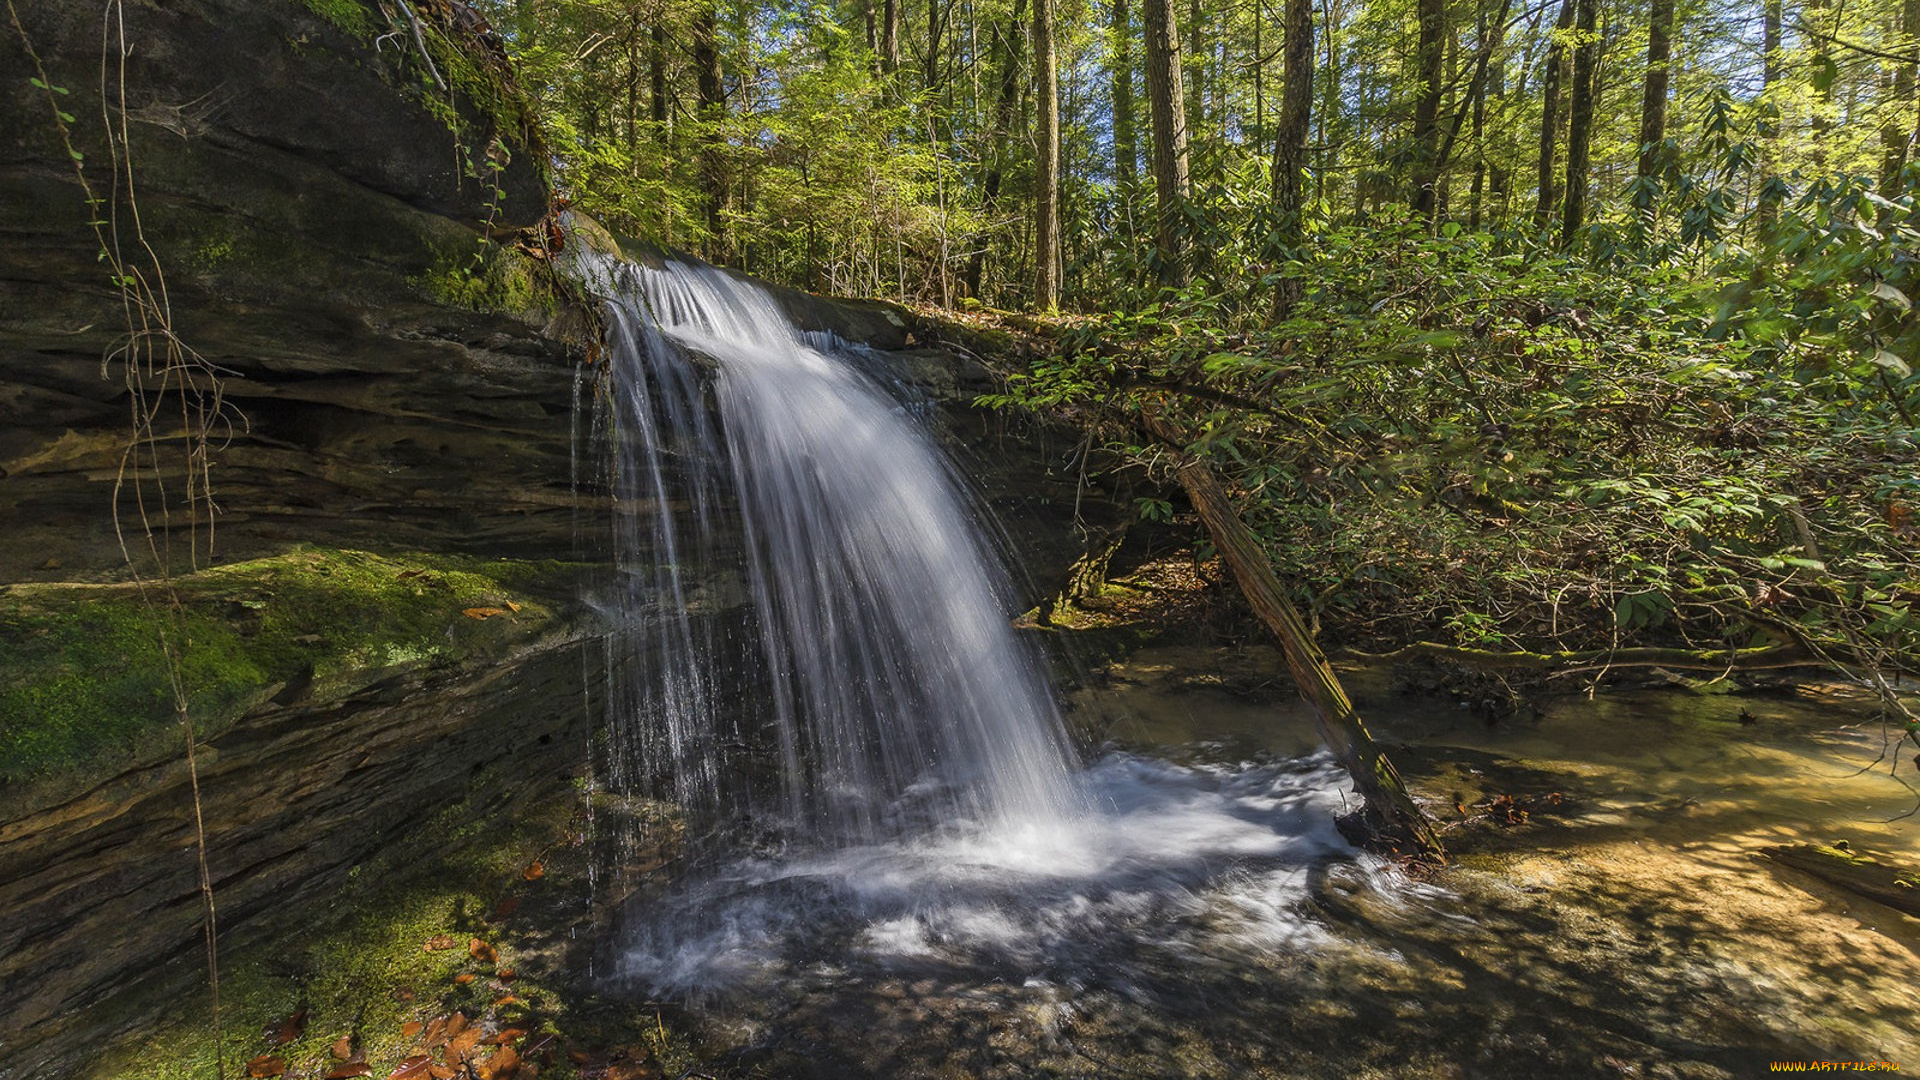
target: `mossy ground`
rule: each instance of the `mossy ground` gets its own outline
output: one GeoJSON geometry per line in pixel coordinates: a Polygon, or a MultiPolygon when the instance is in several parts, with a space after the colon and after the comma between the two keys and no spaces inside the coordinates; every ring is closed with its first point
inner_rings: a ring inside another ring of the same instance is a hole
{"type": "Polygon", "coordinates": [[[545,627],[570,571],[559,563],[519,563],[444,555],[384,555],[308,547],[278,556],[212,569],[174,579],[172,604],[164,590],[125,585],[14,585],[0,591],[0,788],[77,772],[94,774],[140,756],[156,741],[175,742],[178,714],[167,650],[174,652],[189,714],[202,738],[217,733],[250,707],[293,686],[306,696],[343,692],[362,684],[372,673],[496,654],[545,627]],[[497,611],[483,618],[465,614],[469,609],[497,611]]]}

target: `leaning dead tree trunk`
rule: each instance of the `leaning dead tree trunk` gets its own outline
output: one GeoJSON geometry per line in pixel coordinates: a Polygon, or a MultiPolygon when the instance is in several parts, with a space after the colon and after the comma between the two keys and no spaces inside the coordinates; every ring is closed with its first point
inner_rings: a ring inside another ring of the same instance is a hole
{"type": "MultiPolygon", "coordinates": [[[[1350,775],[1365,804],[1365,828],[1375,840],[1420,859],[1444,862],[1444,850],[1435,831],[1411,798],[1395,768],[1373,740],[1322,652],[1282,587],[1256,537],[1235,511],[1221,482],[1205,462],[1183,452],[1176,474],[1251,608],[1281,644],[1289,668],[1303,698],[1313,707],[1318,733],[1350,775]]],[[[1162,421],[1149,415],[1146,420],[1149,430],[1163,441],[1176,446],[1185,445],[1162,421]]]]}

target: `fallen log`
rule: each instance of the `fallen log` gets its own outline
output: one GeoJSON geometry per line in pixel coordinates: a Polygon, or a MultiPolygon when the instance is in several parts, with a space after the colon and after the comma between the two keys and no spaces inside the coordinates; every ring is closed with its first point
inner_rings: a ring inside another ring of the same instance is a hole
{"type": "Polygon", "coordinates": [[[1577,651],[1543,652],[1481,650],[1429,642],[1417,642],[1389,652],[1371,653],[1353,649],[1342,650],[1340,655],[1374,663],[1389,663],[1420,659],[1435,659],[1484,668],[1556,672],[1562,669],[1657,667],[1674,669],[1737,672],[1827,666],[1796,643],[1726,650],[1694,650],[1677,648],[1647,647],[1577,651]]]}
{"type": "MultiPolygon", "coordinates": [[[[1395,851],[1423,861],[1445,862],[1444,850],[1434,828],[1411,798],[1394,766],[1373,740],[1324,655],[1283,588],[1256,537],[1238,515],[1220,481],[1205,462],[1180,449],[1177,476],[1249,605],[1279,642],[1295,682],[1305,700],[1312,706],[1320,736],[1352,778],[1365,806],[1362,823],[1366,838],[1395,851]]],[[[1143,418],[1150,431],[1172,447],[1186,445],[1160,420],[1149,414],[1143,418]]]]}

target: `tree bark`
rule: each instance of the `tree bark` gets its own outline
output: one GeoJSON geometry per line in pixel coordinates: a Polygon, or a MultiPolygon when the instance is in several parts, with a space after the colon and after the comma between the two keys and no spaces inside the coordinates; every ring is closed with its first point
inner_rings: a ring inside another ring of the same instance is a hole
{"type": "Polygon", "coordinates": [[[968,295],[981,298],[986,260],[993,233],[993,219],[998,207],[1014,129],[1018,116],[1022,46],[1025,39],[1025,0],[1014,0],[1014,5],[1003,32],[996,32],[996,44],[1000,57],[999,81],[992,145],[982,179],[982,216],[985,226],[973,239],[973,249],[966,272],[965,285],[968,295]]]}
{"type": "Polygon", "coordinates": [[[900,67],[900,45],[902,13],[901,0],[884,0],[882,18],[880,48],[880,65],[883,73],[892,74],[900,67]]]}
{"type": "MultiPolygon", "coordinates": [[[[1916,92],[1920,85],[1920,62],[1896,65],[1889,84],[1889,107],[1882,131],[1883,155],[1879,186],[1881,197],[1891,200],[1902,194],[1904,171],[1911,153],[1915,127],[1914,114],[1917,102],[1916,92]]],[[[1904,0],[1898,27],[1906,43],[1902,51],[1913,54],[1920,51],[1920,0],[1904,0]]],[[[1880,215],[1883,225],[1891,213],[1883,208],[1880,215]]]]}
{"type": "Polygon", "coordinates": [[[1132,54],[1132,28],[1128,0],[1112,0],[1109,30],[1109,62],[1112,96],[1116,188],[1123,227],[1128,236],[1132,235],[1133,200],[1138,188],[1138,153],[1134,121],[1134,78],[1132,54]]]}
{"type": "Polygon", "coordinates": [[[1571,247],[1585,220],[1594,102],[1594,83],[1598,49],[1596,28],[1597,16],[1597,0],[1578,0],[1576,26],[1580,39],[1574,53],[1572,93],[1570,107],[1566,193],[1564,201],[1560,242],[1563,248],[1571,247]]]}
{"type": "Polygon", "coordinates": [[[1667,115],[1671,41],[1675,11],[1674,0],[1651,0],[1646,74],[1644,79],[1639,140],[1640,147],[1637,176],[1644,181],[1651,181],[1664,171],[1666,156],[1664,147],[1667,115]]]}
{"type": "Polygon", "coordinates": [[[1763,7],[1762,119],[1758,125],[1761,165],[1761,189],[1758,196],[1755,217],[1758,239],[1764,242],[1771,237],[1780,207],[1780,200],[1775,190],[1778,123],[1768,112],[1778,108],[1774,97],[1781,81],[1782,15],[1782,0],[1765,0],[1763,7]]]}
{"type": "Polygon", "coordinates": [[[1417,0],[1418,30],[1417,65],[1420,90],[1415,105],[1413,132],[1414,151],[1413,188],[1410,201],[1417,213],[1431,217],[1434,213],[1438,199],[1440,126],[1438,119],[1444,90],[1443,75],[1448,30],[1446,0],[1417,0]]]}
{"type": "Polygon", "coordinates": [[[1576,0],[1563,0],[1545,61],[1542,87],[1543,111],[1538,153],[1538,190],[1534,218],[1536,227],[1544,229],[1552,222],[1557,201],[1557,179],[1555,161],[1558,137],[1561,84],[1566,61],[1565,35],[1574,25],[1576,0]]]}
{"type": "Polygon", "coordinates": [[[1179,38],[1170,0],[1142,0],[1147,60],[1147,81],[1153,136],[1153,169],[1157,207],[1155,231],[1159,278],[1164,285],[1183,288],[1190,280],[1183,221],[1184,209],[1189,197],[1189,166],[1179,38]]]}
{"type": "Polygon", "coordinates": [[[701,141],[701,169],[708,237],[705,254],[711,261],[722,262],[729,256],[724,217],[727,191],[727,179],[723,151],[726,104],[718,47],[715,4],[707,1],[697,9],[692,26],[692,58],[694,63],[702,124],[701,141]]]}
{"type": "MultiPolygon", "coordinates": [[[[1352,778],[1367,810],[1366,832],[1392,850],[1424,860],[1445,862],[1444,850],[1433,827],[1413,801],[1393,765],[1375,743],[1328,662],[1288,597],[1253,533],[1237,515],[1223,486],[1204,461],[1182,452],[1177,470],[1182,486],[1251,608],[1278,640],[1302,697],[1313,707],[1320,736],[1352,778]]],[[[1148,414],[1144,421],[1155,437],[1174,445],[1185,445],[1165,422],[1148,414]]]]}
{"type": "Polygon", "coordinates": [[[1035,267],[1033,307],[1043,313],[1058,309],[1061,262],[1059,228],[1060,195],[1059,178],[1060,141],[1058,76],[1051,0],[1034,0],[1033,36],[1034,40],[1036,113],[1035,138],[1035,267]]]}
{"type": "MultiPolygon", "coordinates": [[[[1275,225],[1278,232],[1278,258],[1291,259],[1304,245],[1304,194],[1302,181],[1310,123],[1314,76],[1313,57],[1313,0],[1286,0],[1284,53],[1285,65],[1280,115],[1276,133],[1273,172],[1275,225]]],[[[1301,296],[1302,282],[1298,277],[1282,274],[1276,282],[1273,321],[1278,322],[1287,319],[1301,296]]]]}

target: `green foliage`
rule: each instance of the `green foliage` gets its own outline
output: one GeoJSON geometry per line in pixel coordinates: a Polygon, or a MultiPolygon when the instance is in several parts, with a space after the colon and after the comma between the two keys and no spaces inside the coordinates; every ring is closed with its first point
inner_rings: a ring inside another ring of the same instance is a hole
{"type": "MultiPolygon", "coordinates": [[[[1288,576],[1304,584],[1323,618],[1346,637],[1381,642],[1423,638],[1562,649],[1644,640],[1709,646],[1795,636],[1850,655],[1866,642],[1910,663],[1920,652],[1911,606],[1920,593],[1913,515],[1920,501],[1913,409],[1920,408],[1920,381],[1873,362],[1869,350],[1907,347],[1912,313],[1874,286],[1904,290],[1909,269],[1889,262],[1839,196],[1795,211],[1786,230],[1823,229],[1742,264],[1738,299],[1712,290],[1733,268],[1700,275],[1681,267],[1624,267],[1535,250],[1507,250],[1490,234],[1431,235],[1410,217],[1328,229],[1298,267],[1306,294],[1289,321],[1269,328],[1202,290],[1067,326],[1060,353],[1011,376],[1008,393],[985,401],[1105,418],[1119,460],[1153,467],[1161,452],[1134,434],[1141,409],[1177,424],[1243,493],[1242,511],[1288,576]]],[[[1906,244],[1906,226],[1882,225],[1879,235],[1906,244]]],[[[1143,515],[1164,518],[1166,509],[1142,499],[1143,515]]]]}
{"type": "Polygon", "coordinates": [[[375,25],[372,10],[363,0],[302,0],[307,8],[315,14],[355,38],[365,40],[373,38],[375,25]]]}

